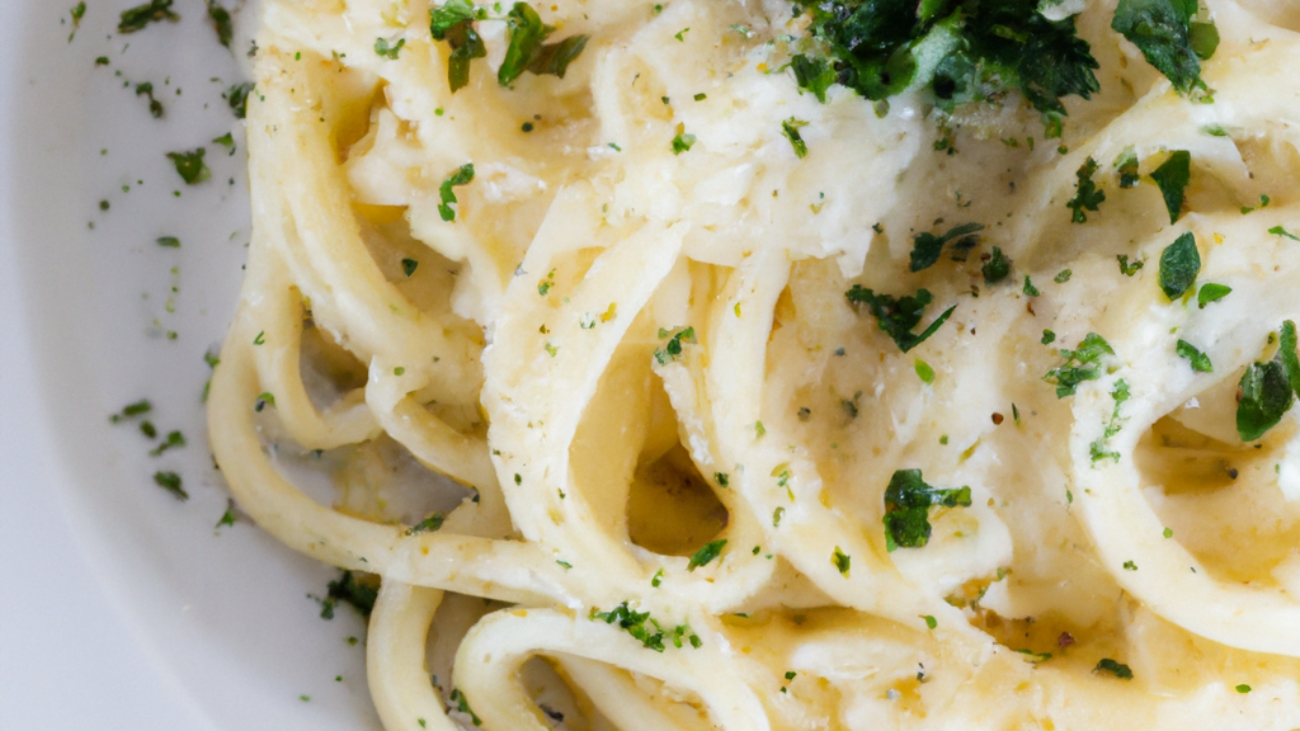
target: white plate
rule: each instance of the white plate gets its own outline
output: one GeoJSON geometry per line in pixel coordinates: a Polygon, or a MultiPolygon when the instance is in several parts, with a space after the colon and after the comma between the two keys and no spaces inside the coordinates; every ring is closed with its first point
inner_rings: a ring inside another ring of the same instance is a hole
{"type": "Polygon", "coordinates": [[[310,594],[322,594],[334,571],[288,551],[247,523],[215,530],[228,498],[209,456],[199,399],[209,372],[203,354],[218,345],[233,310],[249,235],[242,141],[234,157],[210,141],[238,127],[221,93],[239,79],[239,64],[216,40],[200,0],[176,2],[182,22],[156,24],[126,37],[114,33],[119,12],[141,0],[87,0],[88,11],[74,41],[69,42],[71,1],[7,0],[0,4],[0,345],[0,587],[0,728],[377,729],[365,686],[363,644],[345,641],[365,634],[362,620],[348,609],[325,622],[310,594]],[[150,419],[160,431],[181,430],[189,445],[156,458],[136,423],[111,425],[107,416],[142,397],[153,401],[150,419]],[[213,179],[196,187],[185,186],[164,153],[205,147],[213,179]],[[179,471],[191,499],[183,503],[152,483],[155,470],[179,471]],[[166,117],[155,121],[133,85],[151,81],[166,117]],[[181,249],[159,247],[160,236],[177,236],[181,249]]]}

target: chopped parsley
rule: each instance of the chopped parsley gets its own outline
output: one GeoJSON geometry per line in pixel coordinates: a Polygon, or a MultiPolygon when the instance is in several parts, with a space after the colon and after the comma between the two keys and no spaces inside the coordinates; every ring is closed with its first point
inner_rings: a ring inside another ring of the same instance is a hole
{"type": "MultiPolygon", "coordinates": [[[[923,360],[917,359],[914,364],[916,374],[926,385],[933,384],[936,374],[932,367],[923,360]]],[[[851,418],[855,418],[857,414],[857,406],[853,401],[843,400],[842,403],[852,406],[851,418]]]]}
{"type": "Polygon", "coordinates": [[[437,208],[443,221],[450,222],[454,221],[457,216],[458,209],[451,206],[459,202],[453,187],[467,185],[473,181],[475,173],[473,163],[467,163],[459,168],[442,182],[439,190],[441,202],[437,208]]]}
{"type": "Polygon", "coordinates": [[[844,554],[839,546],[836,546],[831,557],[831,562],[842,575],[847,578],[850,574],[851,564],[851,556],[844,554]]]}
{"type": "MultiPolygon", "coordinates": [[[[637,612],[631,609],[625,600],[609,612],[601,612],[593,607],[589,616],[592,620],[602,620],[609,624],[617,624],[619,628],[627,632],[635,639],[639,640],[644,647],[661,653],[665,651],[664,639],[666,634],[660,624],[650,617],[649,612],[637,612]]],[[[691,631],[688,625],[678,625],[670,631],[669,638],[677,648],[681,648],[684,638],[695,648],[701,647],[702,643],[699,637],[691,631]]]]}
{"type": "Polygon", "coordinates": [[[651,584],[653,588],[657,588],[661,585],[664,572],[664,569],[660,568],[654,575],[651,580],[651,584]]]}
{"type": "Polygon", "coordinates": [[[696,141],[696,135],[680,132],[672,139],[671,148],[674,155],[679,155],[683,152],[688,151],[692,148],[696,141]]]}
{"type": "Polygon", "coordinates": [[[1283,236],[1294,241],[1300,241],[1300,237],[1299,237],[1287,231],[1283,226],[1279,225],[1269,229],[1268,232],[1273,235],[1283,236]]]}
{"type": "Polygon", "coordinates": [[[1011,270],[1012,262],[1003,253],[1000,247],[994,246],[989,259],[983,264],[981,271],[986,285],[991,285],[1002,281],[1008,277],[1011,270]]]}
{"type": "Polygon", "coordinates": [[[237,519],[234,500],[229,498],[227,502],[227,507],[220,519],[214,526],[214,530],[224,527],[233,527],[237,519]]]}
{"type": "Polygon", "coordinates": [[[228,104],[234,115],[237,119],[244,119],[247,115],[247,105],[250,94],[254,91],[256,85],[252,82],[248,82],[232,86],[223,93],[223,97],[227,100],[228,104]]]}
{"type": "Polygon", "coordinates": [[[183,488],[180,475],[172,471],[159,471],[154,474],[153,479],[155,484],[171,493],[178,499],[183,501],[188,500],[189,496],[183,488]]]}
{"type": "Polygon", "coordinates": [[[1176,222],[1181,215],[1185,197],[1185,191],[1190,179],[1190,152],[1180,150],[1172,153],[1168,159],[1149,175],[1157,184],[1160,190],[1170,217],[1171,224],[1176,222]]]}
{"type": "Polygon", "coordinates": [[[1202,285],[1197,295],[1198,308],[1203,309],[1208,305],[1225,297],[1232,292],[1232,288],[1225,285],[1213,283],[1207,283],[1202,285]]]}
{"type": "Polygon", "coordinates": [[[491,18],[486,8],[476,7],[467,0],[448,0],[444,5],[430,9],[430,29],[434,40],[447,42],[451,50],[448,71],[449,86],[453,93],[468,84],[471,60],[486,57],[486,47],[473,23],[482,20],[505,21],[508,46],[497,75],[499,86],[509,86],[526,71],[535,75],[553,75],[563,79],[569,65],[582,53],[589,39],[586,35],[571,36],[555,43],[544,43],[557,29],[545,24],[532,6],[525,2],[516,2],[504,17],[491,18]]]}
{"type": "Polygon", "coordinates": [[[913,273],[927,269],[938,261],[944,246],[950,242],[956,241],[955,247],[972,248],[978,243],[978,237],[974,235],[985,228],[980,223],[968,223],[950,229],[947,233],[940,235],[923,232],[914,236],[909,268],[913,273]]]}
{"type": "Polygon", "coordinates": [[[177,172],[187,185],[195,185],[211,179],[211,172],[204,160],[206,149],[201,147],[189,152],[173,152],[166,155],[172,162],[177,172]]]}
{"type": "Polygon", "coordinates": [[[1213,367],[1209,356],[1202,352],[1194,346],[1184,340],[1178,339],[1176,346],[1176,352],[1178,356],[1189,360],[1192,370],[1199,373],[1213,373],[1213,367]]]}
{"type": "Polygon", "coordinates": [[[207,7],[208,17],[213,26],[219,43],[229,49],[233,34],[233,25],[232,18],[228,10],[214,0],[207,0],[207,7]]]}
{"type": "Polygon", "coordinates": [[[400,39],[394,44],[384,38],[377,38],[374,44],[374,51],[378,55],[389,60],[398,60],[400,52],[405,45],[406,41],[404,38],[400,39]]]}
{"type": "Polygon", "coordinates": [[[327,589],[327,599],[332,601],[336,604],[340,601],[350,604],[364,617],[369,618],[378,596],[379,586],[378,576],[354,572],[349,570],[343,570],[338,580],[329,582],[327,589]]]}
{"type": "Polygon", "coordinates": [[[73,25],[73,29],[67,41],[70,43],[74,40],[76,32],[80,27],[81,22],[86,12],[86,3],[81,1],[71,8],[70,13],[73,25]]]}
{"type": "Polygon", "coordinates": [[[403,258],[401,261],[402,270],[407,278],[411,277],[415,273],[420,263],[416,260],[411,258],[403,258]]]}
{"type": "Polygon", "coordinates": [[[1182,296],[1193,287],[1201,266],[1201,261],[1194,235],[1190,232],[1185,232],[1162,252],[1160,263],[1160,285],[1166,296],[1172,301],[1182,296]]]}
{"type": "Polygon", "coordinates": [[[127,34],[142,30],[150,23],[163,21],[176,22],[180,20],[180,16],[172,10],[173,0],[151,0],[150,2],[122,11],[117,29],[119,33],[127,34]]]}
{"type": "Polygon", "coordinates": [[[473,725],[477,727],[482,725],[482,721],[473,711],[465,695],[458,689],[453,689],[448,699],[456,705],[456,710],[467,715],[471,718],[473,725]]]}
{"type": "Polygon", "coordinates": [[[884,497],[886,510],[883,520],[885,527],[887,550],[891,552],[899,548],[917,548],[927,546],[932,530],[928,517],[930,507],[969,507],[971,503],[971,491],[969,487],[954,489],[936,488],[924,483],[920,469],[897,470],[893,475],[884,497]]]}
{"type": "Polygon", "coordinates": [[[1114,403],[1114,407],[1109,421],[1104,428],[1103,435],[1090,444],[1090,458],[1094,465],[1102,459],[1110,459],[1118,463],[1120,457],[1119,453],[1108,449],[1108,440],[1120,432],[1124,420],[1120,415],[1121,406],[1130,398],[1130,389],[1125,379],[1119,379],[1111,393],[1114,403]]]}
{"type": "Polygon", "coordinates": [[[212,140],[213,144],[221,145],[229,150],[229,155],[234,155],[236,151],[236,145],[232,133],[228,132],[223,135],[212,140]]]}
{"type": "Polygon", "coordinates": [[[904,354],[922,343],[937,331],[956,309],[956,304],[942,313],[924,330],[919,335],[912,332],[920,323],[926,307],[932,302],[933,297],[927,289],[921,289],[913,296],[894,297],[890,295],[877,295],[870,289],[865,289],[855,284],[846,294],[848,301],[854,305],[865,304],[869,307],[872,315],[876,317],[880,330],[889,335],[904,354]]]}
{"type": "Polygon", "coordinates": [[[1243,442],[1255,441],[1280,422],[1284,414],[1291,408],[1297,391],[1300,387],[1300,364],[1296,352],[1296,331],[1294,323],[1288,320],[1283,325],[1277,355],[1271,361],[1254,363],[1247,368],[1238,385],[1239,397],[1236,415],[1237,430],[1243,442]]]}
{"type": "Polygon", "coordinates": [[[135,90],[136,96],[146,96],[149,102],[149,107],[151,116],[156,119],[162,118],[165,113],[162,103],[155,98],[154,93],[154,88],[151,82],[144,82],[136,85],[135,90]]]}
{"type": "MultiPolygon", "coordinates": [[[[1197,49],[1212,54],[1214,49],[1208,39],[1209,31],[1194,26],[1207,25],[1192,23],[1198,9],[1196,0],[1120,0],[1114,14],[1111,27],[1137,46],[1147,61],[1168,78],[1179,93],[1188,94],[1194,90],[1207,88],[1200,77],[1200,66],[1197,49]],[[1200,37],[1194,42],[1193,35],[1200,37]]],[[[1215,31],[1213,46],[1217,46],[1217,31],[1215,31]]]]}
{"type": "Polygon", "coordinates": [[[150,457],[156,457],[160,456],[169,449],[177,448],[186,446],[186,441],[182,433],[174,430],[168,433],[163,442],[154,449],[149,452],[150,457]]]}
{"type": "Polygon", "coordinates": [[[1234,687],[1237,693],[1244,694],[1250,693],[1252,689],[1250,685],[1246,684],[1240,684],[1234,687]]]}
{"type": "Polygon", "coordinates": [[[1072,276],[1072,269],[1066,269],[1061,271],[1056,275],[1054,277],[1054,282],[1061,284],[1069,282],[1072,276]]]}
{"type": "Polygon", "coordinates": [[[1025,295],[1031,297],[1038,297],[1041,293],[1032,283],[1030,278],[1027,274],[1024,280],[1024,284],[1022,290],[1025,295]]]}
{"type": "Polygon", "coordinates": [[[785,136],[790,142],[797,157],[801,159],[807,156],[808,152],[807,146],[799,131],[800,129],[808,124],[806,121],[800,120],[792,117],[782,122],[782,129],[785,136]]]}
{"type": "Polygon", "coordinates": [[[729,487],[729,475],[726,473],[719,472],[715,474],[715,480],[719,486],[725,488],[729,487]]]}
{"type": "Polygon", "coordinates": [[[1119,679],[1129,680],[1133,679],[1133,674],[1130,668],[1126,665],[1109,658],[1104,658],[1096,664],[1093,672],[1107,672],[1112,674],[1119,679]]]}
{"type": "Polygon", "coordinates": [[[1128,277],[1132,277],[1145,266],[1145,259],[1136,259],[1130,262],[1128,255],[1117,255],[1117,259],[1121,274],[1128,277]]]}
{"type": "Polygon", "coordinates": [[[1120,189],[1134,188],[1139,182],[1139,161],[1133,146],[1128,146],[1115,161],[1114,166],[1118,172],[1120,189]]]}
{"type": "Polygon", "coordinates": [[[1091,177],[1098,171],[1098,164],[1092,157],[1088,157],[1085,163],[1077,171],[1076,195],[1065,205],[1072,210],[1072,222],[1078,224],[1086,223],[1088,219],[1085,211],[1097,212],[1101,203],[1105,201],[1106,197],[1104,191],[1099,190],[1091,177]]]}
{"type": "Polygon", "coordinates": [[[654,359],[660,366],[665,366],[674,361],[682,354],[682,342],[696,343],[696,336],[693,327],[688,326],[672,333],[665,329],[659,329],[659,338],[668,338],[668,341],[663,348],[654,350],[654,359]]]}
{"type": "Polygon", "coordinates": [[[181,248],[181,241],[176,237],[170,236],[156,238],[156,244],[161,247],[166,248],[181,248]]]}
{"type": "Polygon", "coordinates": [[[688,563],[688,571],[693,571],[698,567],[706,565],[719,556],[723,548],[727,542],[726,538],[708,543],[693,554],[688,563]]]}
{"type": "Polygon", "coordinates": [[[843,84],[869,100],[882,101],[914,85],[927,90],[941,109],[950,113],[959,104],[997,98],[1016,88],[1050,124],[1066,114],[1061,97],[1075,95],[1086,99],[1100,88],[1093,71],[1099,67],[1086,42],[1077,37],[1074,17],[1051,21],[1037,10],[1039,3],[1029,0],[998,3],[960,4],[928,0],[919,4],[894,0],[795,0],[796,7],[810,15],[809,30],[819,49],[795,56],[791,65],[800,88],[813,92],[821,101],[832,82],[843,84]]]}
{"type": "Polygon", "coordinates": [[[442,526],[445,521],[445,515],[440,512],[431,512],[427,516],[407,530],[405,535],[409,536],[421,533],[438,531],[442,526]]]}
{"type": "Polygon", "coordinates": [[[120,412],[109,417],[110,422],[116,424],[143,414],[148,413],[153,409],[150,401],[146,399],[141,400],[128,405],[120,412]]]}
{"type": "Polygon", "coordinates": [[[937,620],[934,616],[930,615],[923,615],[921,617],[925,623],[928,629],[932,630],[937,628],[938,624],[937,620]]]}
{"type": "MultiPolygon", "coordinates": [[[[1065,358],[1065,362],[1050,371],[1043,377],[1045,381],[1055,384],[1057,397],[1064,398],[1075,393],[1079,384],[1085,381],[1096,380],[1101,376],[1101,361],[1104,355],[1115,355],[1114,351],[1104,338],[1090,331],[1074,350],[1060,349],[1060,354],[1065,358]]],[[[1045,345],[1055,339],[1048,340],[1048,331],[1044,331],[1045,345]]]]}

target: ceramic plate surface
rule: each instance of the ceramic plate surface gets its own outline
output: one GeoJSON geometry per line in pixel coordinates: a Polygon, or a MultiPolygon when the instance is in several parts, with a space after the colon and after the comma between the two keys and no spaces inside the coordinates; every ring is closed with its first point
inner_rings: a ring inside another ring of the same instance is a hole
{"type": "Polygon", "coordinates": [[[243,78],[249,41],[237,36],[230,51],[219,44],[202,0],[176,0],[179,23],[158,22],[135,34],[117,33],[119,14],[138,0],[86,0],[86,12],[73,39],[72,0],[5,0],[0,8],[0,317],[0,414],[0,552],[5,553],[0,610],[5,650],[0,651],[0,728],[77,728],[378,729],[365,685],[364,660],[364,622],[348,609],[325,622],[316,600],[336,572],[287,550],[245,521],[217,528],[228,506],[227,493],[210,457],[200,400],[210,372],[204,354],[216,351],[234,308],[250,233],[242,131],[223,95],[243,78]],[[212,177],[187,186],[166,153],[190,153],[201,148],[212,177]],[[146,438],[138,420],[112,425],[108,416],[146,398],[158,437],[146,438]],[[177,472],[190,499],[183,502],[155,484],[156,472],[177,472]],[[172,430],[183,434],[185,446],[150,455],[172,430]],[[178,248],[158,244],[166,236],[180,241],[178,248]],[[235,150],[217,141],[229,133],[235,150]]]}

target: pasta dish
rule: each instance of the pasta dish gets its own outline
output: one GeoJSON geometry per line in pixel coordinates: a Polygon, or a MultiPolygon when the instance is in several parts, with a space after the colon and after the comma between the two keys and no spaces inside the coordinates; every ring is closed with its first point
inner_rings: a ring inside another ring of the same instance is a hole
{"type": "Polygon", "coordinates": [[[1300,723],[1300,436],[1292,405],[1300,386],[1294,319],[1300,316],[1300,35],[1300,7],[1282,0],[692,0],[473,4],[468,0],[265,0],[247,116],[255,231],[239,306],[212,382],[208,416],[214,455],[239,504],[260,526],[294,549],[345,570],[337,591],[368,610],[367,671],[373,701],[387,730],[430,729],[1293,729],[1300,723]]]}

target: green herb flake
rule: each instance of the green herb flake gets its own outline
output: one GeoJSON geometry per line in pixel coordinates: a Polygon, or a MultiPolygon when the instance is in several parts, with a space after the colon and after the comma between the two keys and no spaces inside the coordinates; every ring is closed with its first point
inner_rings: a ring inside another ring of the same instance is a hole
{"type": "Polygon", "coordinates": [[[182,478],[176,472],[170,471],[157,471],[153,476],[154,483],[166,490],[178,499],[185,502],[189,497],[182,485],[182,478]]]}
{"type": "MultiPolygon", "coordinates": [[[[1198,9],[1196,0],[1120,0],[1113,16],[1111,27],[1137,46],[1147,61],[1168,78],[1179,93],[1188,94],[1194,90],[1207,88],[1200,77],[1200,62],[1192,41],[1192,20],[1198,9]]],[[[1203,50],[1211,50],[1204,39],[1200,44],[1203,50]]]]}
{"type": "Polygon", "coordinates": [[[685,133],[679,133],[672,139],[671,148],[674,155],[679,155],[684,152],[688,151],[692,148],[696,141],[696,135],[685,133]]]}
{"type": "Polygon", "coordinates": [[[1145,266],[1145,259],[1136,259],[1130,262],[1128,255],[1116,255],[1121,274],[1128,277],[1132,277],[1145,266]]]}
{"type": "Polygon", "coordinates": [[[1271,361],[1254,363],[1247,368],[1238,385],[1239,398],[1236,420],[1239,435],[1244,443],[1257,440],[1279,423],[1291,406],[1300,387],[1300,361],[1296,353],[1297,337],[1294,323],[1288,320],[1282,326],[1278,354],[1271,361]]]}
{"type": "Polygon", "coordinates": [[[177,448],[186,446],[186,441],[182,433],[174,430],[168,433],[164,441],[148,453],[152,457],[156,457],[160,456],[169,449],[177,448]]]}
{"type": "Polygon", "coordinates": [[[837,74],[831,62],[824,58],[810,56],[803,54],[797,54],[791,58],[791,68],[800,91],[808,91],[814,94],[820,103],[825,103],[827,91],[836,82],[837,74]]]}
{"type": "Polygon", "coordinates": [[[1071,269],[1065,269],[1058,273],[1054,278],[1054,282],[1061,284],[1069,282],[1073,274],[1071,269]]]}
{"type": "Polygon", "coordinates": [[[247,108],[248,100],[255,88],[254,83],[248,82],[230,87],[223,94],[232,112],[237,119],[244,119],[247,115],[247,108]]]}
{"type": "Polygon", "coordinates": [[[146,399],[142,399],[123,408],[121,412],[114,414],[109,417],[110,422],[116,424],[150,412],[152,408],[151,402],[146,399]]]}
{"type": "Polygon", "coordinates": [[[726,538],[708,543],[702,547],[693,554],[688,563],[688,571],[693,571],[698,567],[706,565],[719,556],[723,548],[727,542],[726,538]]]}
{"type": "Polygon", "coordinates": [[[180,240],[176,237],[170,236],[166,236],[160,237],[155,241],[157,245],[164,248],[180,248],[181,244],[180,240]]]}
{"type": "Polygon", "coordinates": [[[384,38],[377,38],[374,44],[374,50],[377,55],[388,60],[398,60],[400,52],[405,45],[406,41],[404,38],[398,39],[396,43],[392,43],[388,40],[384,38]]]}
{"type": "Polygon", "coordinates": [[[1189,360],[1192,370],[1199,373],[1213,373],[1213,367],[1209,356],[1202,352],[1194,346],[1184,340],[1178,339],[1176,346],[1176,352],[1178,356],[1189,360]]]}
{"type": "Polygon", "coordinates": [[[76,32],[80,29],[81,22],[86,12],[86,4],[83,0],[71,8],[70,13],[73,29],[68,38],[69,44],[74,40],[76,32]]]}
{"type": "Polygon", "coordinates": [[[1166,296],[1172,301],[1181,297],[1193,286],[1201,266],[1201,260],[1193,233],[1185,232],[1162,252],[1160,260],[1160,285],[1166,296]]]}
{"type": "MultiPolygon", "coordinates": [[[[929,364],[922,360],[916,359],[914,364],[916,374],[922,381],[928,385],[933,384],[935,377],[935,372],[929,364]]],[[[854,405],[854,410],[856,413],[856,405],[854,405]]],[[[851,404],[853,402],[845,402],[851,404]]]]}
{"type": "Polygon", "coordinates": [[[175,22],[180,21],[180,16],[172,10],[173,0],[151,0],[150,2],[122,11],[117,29],[119,33],[128,34],[141,30],[151,23],[164,21],[175,22]]]}
{"type": "Polygon", "coordinates": [[[836,546],[831,557],[831,562],[844,577],[848,578],[850,574],[851,564],[851,557],[843,552],[839,546],[836,546]]]}
{"type": "Polygon", "coordinates": [[[1114,166],[1118,172],[1120,189],[1127,189],[1135,187],[1139,181],[1139,161],[1133,146],[1128,146],[1116,160],[1114,166]]]}
{"type": "Polygon", "coordinates": [[[628,602],[624,601],[608,612],[601,612],[593,608],[589,616],[593,620],[601,620],[611,625],[616,624],[621,629],[627,632],[635,639],[641,642],[644,647],[661,653],[665,651],[664,638],[664,632],[658,623],[650,617],[649,612],[639,612],[630,609],[628,602]]]}
{"type": "Polygon", "coordinates": [[[364,617],[368,618],[373,610],[379,592],[379,580],[377,576],[347,570],[343,570],[338,580],[329,582],[327,589],[327,597],[337,602],[345,602],[351,605],[364,617]]]}
{"type": "Polygon", "coordinates": [[[1162,534],[1165,539],[1169,539],[1173,537],[1174,532],[1170,527],[1165,527],[1162,534]]]}
{"type": "Polygon", "coordinates": [[[938,261],[945,245],[954,241],[954,249],[967,250],[978,244],[979,238],[976,234],[984,229],[984,225],[977,223],[967,223],[953,228],[944,234],[939,235],[923,232],[914,236],[909,267],[910,271],[917,272],[927,269],[938,261]]]}
{"type": "Polygon", "coordinates": [[[220,519],[214,526],[214,531],[223,527],[233,527],[237,519],[234,501],[231,499],[227,499],[227,507],[220,519]]]}
{"type": "Polygon", "coordinates": [[[1130,668],[1126,665],[1109,658],[1104,658],[1098,662],[1093,671],[1094,673],[1103,672],[1107,672],[1120,679],[1129,680],[1133,679],[1133,674],[1130,668]]]}
{"type": "Polygon", "coordinates": [[[229,49],[233,34],[233,23],[232,18],[228,10],[214,0],[207,0],[207,10],[208,18],[214,29],[219,43],[229,49]]]}
{"type": "MultiPolygon", "coordinates": [[[[1085,381],[1097,380],[1101,375],[1101,359],[1106,355],[1115,355],[1114,351],[1104,338],[1090,331],[1074,350],[1063,349],[1059,351],[1066,361],[1059,366],[1052,369],[1043,377],[1045,381],[1056,385],[1057,398],[1064,398],[1075,393],[1079,384],[1085,381]]],[[[1044,331],[1044,344],[1051,343],[1047,339],[1047,334],[1051,331],[1044,331]]]]}
{"type": "Polygon", "coordinates": [[[206,149],[201,147],[189,152],[174,152],[165,154],[173,164],[178,174],[187,185],[195,185],[211,179],[211,172],[204,160],[206,149]]]}
{"type": "Polygon", "coordinates": [[[469,716],[474,726],[478,727],[482,725],[482,721],[473,711],[465,695],[458,689],[453,689],[449,697],[450,701],[455,704],[456,710],[469,716]]]}
{"type": "Polygon", "coordinates": [[[1246,684],[1240,684],[1234,687],[1237,693],[1244,694],[1250,693],[1252,689],[1250,685],[1246,684]]]}
{"type": "Polygon", "coordinates": [[[1231,287],[1224,285],[1213,283],[1207,283],[1202,285],[1197,295],[1198,308],[1203,309],[1209,304],[1224,298],[1233,291],[1231,287]]]}
{"type": "Polygon", "coordinates": [[[806,157],[808,153],[807,146],[799,131],[803,127],[807,126],[808,122],[792,117],[782,122],[782,129],[785,136],[790,142],[798,159],[802,159],[806,157]]]}
{"type": "Polygon", "coordinates": [[[934,616],[930,615],[922,615],[921,618],[925,623],[928,629],[932,630],[936,629],[938,625],[938,621],[934,616]]]}
{"type": "Polygon", "coordinates": [[[664,573],[664,569],[660,568],[654,575],[651,580],[651,585],[653,588],[657,588],[661,585],[664,573]]]}
{"type": "Polygon", "coordinates": [[[683,351],[682,342],[693,343],[697,342],[694,328],[689,326],[673,332],[664,329],[659,329],[659,338],[668,338],[668,341],[663,348],[654,350],[654,359],[659,365],[665,366],[679,358],[683,351]]]}
{"type": "Polygon", "coordinates": [[[1156,182],[1160,190],[1170,217],[1171,224],[1176,222],[1181,215],[1185,197],[1185,191],[1190,179],[1190,151],[1174,151],[1167,160],[1151,173],[1150,177],[1156,182]]]}
{"type": "Polygon", "coordinates": [[[1102,435],[1090,444],[1090,455],[1091,461],[1094,466],[1103,459],[1109,459],[1115,462],[1120,460],[1120,454],[1108,448],[1108,440],[1121,431],[1123,422],[1127,420],[1121,417],[1121,407],[1130,398],[1131,394],[1128,384],[1124,379],[1119,379],[1110,394],[1114,404],[1111,416],[1105,426],[1102,435]]]}
{"type": "Polygon", "coordinates": [[[935,488],[923,482],[921,470],[917,469],[897,470],[893,475],[884,497],[886,511],[883,520],[885,528],[887,550],[891,552],[900,548],[918,548],[926,546],[933,531],[928,516],[930,507],[969,507],[971,503],[971,491],[969,487],[954,489],[935,488]]]}
{"type": "Polygon", "coordinates": [[[445,515],[440,512],[431,512],[420,521],[406,531],[405,535],[410,536],[422,533],[435,532],[439,530],[445,521],[445,515]]]}
{"type": "Polygon", "coordinates": [[[1090,156],[1076,173],[1076,195],[1065,205],[1072,210],[1072,222],[1080,225],[1088,220],[1086,211],[1097,212],[1101,203],[1105,201],[1106,197],[1104,191],[1099,190],[1091,177],[1098,171],[1098,163],[1090,156]]]}
{"type": "Polygon", "coordinates": [[[1025,275],[1022,291],[1024,295],[1031,297],[1037,297],[1041,295],[1041,293],[1036,286],[1034,286],[1029,275],[1025,275]]]}
{"type": "Polygon", "coordinates": [[[407,278],[411,277],[415,273],[420,263],[416,260],[411,258],[403,258],[401,261],[402,270],[407,278]]]}
{"type": "Polygon", "coordinates": [[[994,246],[989,259],[983,264],[981,271],[986,285],[992,285],[1000,282],[1007,278],[1011,272],[1012,262],[1003,253],[1000,247],[994,246]]]}
{"type": "Polygon", "coordinates": [[[913,296],[894,297],[890,295],[876,295],[873,290],[855,284],[845,295],[852,305],[866,304],[877,321],[879,329],[891,337],[902,352],[906,353],[932,336],[947,320],[956,309],[956,304],[942,313],[924,330],[919,335],[912,332],[920,323],[926,308],[934,298],[928,290],[922,288],[913,296]]]}
{"type": "Polygon", "coordinates": [[[1281,236],[1296,241],[1300,241],[1300,237],[1299,237],[1287,231],[1283,226],[1279,225],[1273,227],[1268,230],[1269,234],[1281,236]]]}
{"type": "Polygon", "coordinates": [[[473,181],[475,173],[473,163],[467,163],[459,168],[443,181],[439,189],[441,202],[437,208],[443,221],[448,222],[455,221],[459,208],[459,201],[453,187],[469,185],[468,184],[473,181]],[[457,208],[452,208],[452,204],[457,204],[457,208]]]}

